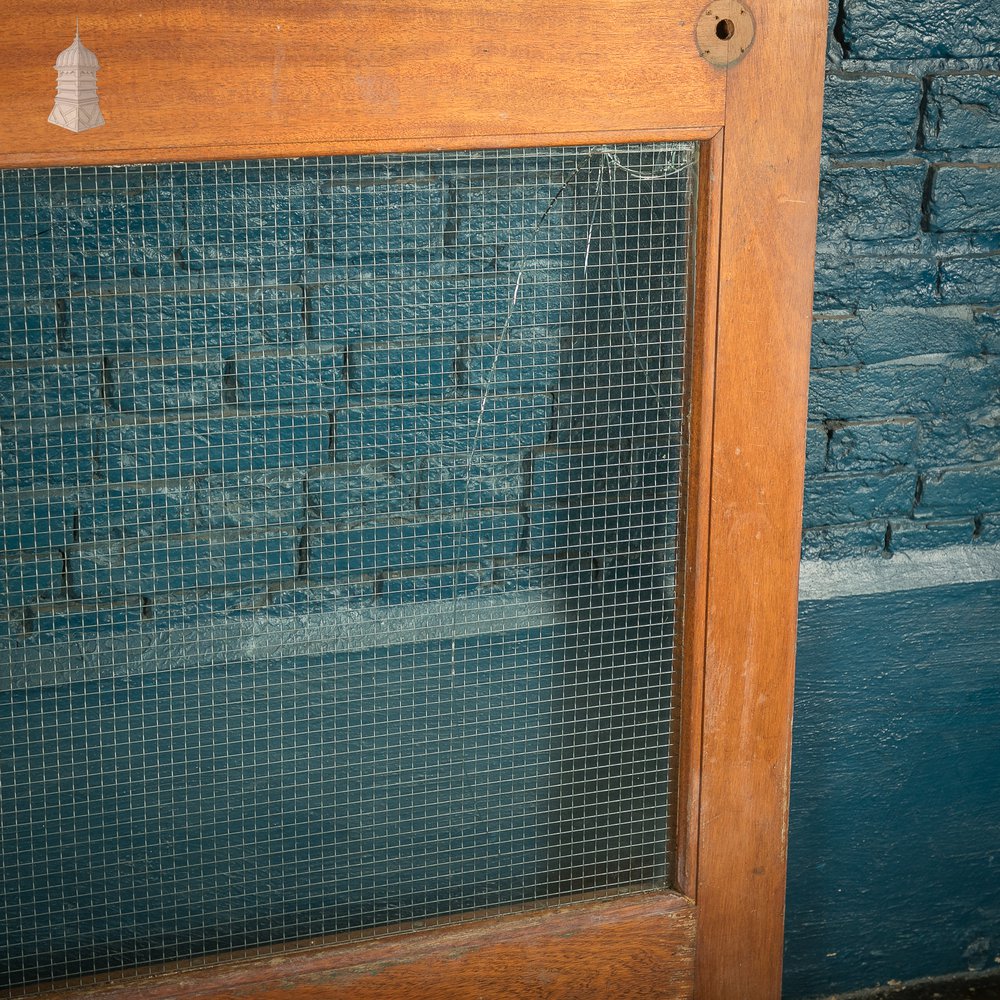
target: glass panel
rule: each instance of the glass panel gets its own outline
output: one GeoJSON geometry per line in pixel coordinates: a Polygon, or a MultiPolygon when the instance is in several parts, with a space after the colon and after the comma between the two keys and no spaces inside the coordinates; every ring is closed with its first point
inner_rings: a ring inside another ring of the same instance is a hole
{"type": "Polygon", "coordinates": [[[4,540],[0,602],[0,695],[3,983],[15,986],[324,935],[510,905],[526,909],[558,894],[635,892],[668,876],[674,582],[694,147],[676,144],[0,172],[3,235],[0,247],[0,487],[4,540]]]}

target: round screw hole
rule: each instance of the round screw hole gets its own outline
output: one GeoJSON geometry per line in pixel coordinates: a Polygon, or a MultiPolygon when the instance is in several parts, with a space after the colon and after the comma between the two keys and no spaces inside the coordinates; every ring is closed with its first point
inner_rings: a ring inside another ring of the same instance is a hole
{"type": "Polygon", "coordinates": [[[735,32],[735,26],[733,21],[727,17],[719,20],[715,28],[715,34],[721,40],[725,41],[731,39],[735,32]]]}

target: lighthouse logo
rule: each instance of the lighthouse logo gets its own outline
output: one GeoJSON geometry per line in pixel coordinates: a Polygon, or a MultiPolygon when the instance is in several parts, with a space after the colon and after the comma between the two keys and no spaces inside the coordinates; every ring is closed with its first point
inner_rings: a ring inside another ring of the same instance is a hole
{"type": "Polygon", "coordinates": [[[57,76],[57,93],[52,111],[48,119],[51,123],[74,132],[79,132],[106,124],[98,103],[96,77],[99,65],[96,55],[81,43],[78,24],[76,36],[71,45],[58,55],[55,65],[57,76]]]}

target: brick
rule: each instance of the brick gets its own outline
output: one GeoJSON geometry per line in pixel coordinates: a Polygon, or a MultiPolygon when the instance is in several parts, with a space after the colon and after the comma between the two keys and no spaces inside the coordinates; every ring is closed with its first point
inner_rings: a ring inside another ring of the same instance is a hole
{"type": "Polygon", "coordinates": [[[632,375],[626,375],[620,383],[608,386],[606,379],[600,378],[587,389],[577,388],[560,392],[557,398],[553,440],[559,444],[598,449],[606,454],[617,453],[621,465],[633,448],[633,442],[653,441],[658,438],[678,440],[680,432],[680,416],[677,409],[668,409],[662,404],[672,402],[677,406],[680,399],[657,398],[655,384],[634,383],[632,375]]]}
{"type": "Polygon", "coordinates": [[[366,524],[353,528],[315,531],[310,540],[308,571],[311,578],[339,577],[396,571],[459,562],[470,562],[512,555],[516,552],[521,524],[519,515],[514,514],[469,517],[458,520],[419,519],[366,524]]]}
{"type": "Polygon", "coordinates": [[[1,425],[0,434],[4,442],[0,452],[0,469],[4,486],[13,489],[71,486],[89,482],[94,474],[93,454],[94,450],[93,431],[89,426],[77,426],[51,431],[38,427],[21,430],[8,425],[1,425]]]}
{"type": "Polygon", "coordinates": [[[314,221],[316,253],[323,259],[330,255],[352,257],[400,257],[417,250],[438,248],[442,245],[450,198],[447,184],[436,177],[404,182],[330,186],[320,190],[316,201],[311,207],[310,218],[314,221]]]}
{"type": "Polygon", "coordinates": [[[539,329],[516,331],[497,339],[474,341],[468,344],[465,361],[467,381],[476,390],[495,390],[542,391],[556,389],[560,371],[560,330],[539,329]]]}
{"type": "Polygon", "coordinates": [[[659,496],[665,491],[676,493],[678,487],[680,450],[678,444],[645,446],[632,443],[631,448],[572,451],[547,451],[534,457],[532,473],[532,497],[536,499],[574,499],[579,504],[580,498],[602,493],[618,493],[628,496],[659,496]]]}
{"type": "Polygon", "coordinates": [[[1000,391],[1000,361],[981,357],[961,358],[931,355],[924,358],[904,359],[851,368],[816,369],[811,372],[809,406],[811,414],[820,419],[850,420],[860,418],[926,414],[935,415],[959,413],[997,402],[1000,391]]]}
{"type": "Polygon", "coordinates": [[[919,255],[897,253],[892,255],[868,256],[855,253],[819,252],[816,258],[815,285],[815,306],[817,310],[854,309],[885,305],[923,306],[939,304],[938,289],[938,268],[935,261],[919,255]]]}
{"type": "Polygon", "coordinates": [[[50,417],[70,417],[98,413],[103,410],[102,389],[102,366],[98,364],[51,364],[0,368],[0,419],[34,419],[50,417]]]}
{"type": "Polygon", "coordinates": [[[152,594],[199,588],[228,587],[264,581],[275,581],[295,577],[298,565],[298,537],[295,532],[236,536],[180,536],[147,539],[127,544],[99,544],[75,547],[69,554],[70,578],[74,594],[85,599],[100,599],[129,594],[152,594]]]}
{"type": "Polygon", "coordinates": [[[1000,544],[1000,514],[996,515],[987,515],[978,519],[976,540],[981,543],[993,545],[1000,544]]]}
{"type": "Polygon", "coordinates": [[[818,316],[814,322],[812,346],[812,365],[817,368],[872,363],[927,354],[949,354],[970,355],[982,353],[985,327],[974,321],[972,310],[964,305],[923,309],[891,308],[860,311],[851,315],[818,316]]]}
{"type": "Polygon", "coordinates": [[[1000,47],[1000,29],[993,0],[912,0],[890,3],[879,0],[844,0],[843,32],[850,59],[883,60],[900,60],[930,58],[992,57],[1000,47]]]}
{"type": "Polygon", "coordinates": [[[1000,167],[959,167],[941,166],[935,170],[931,201],[929,205],[931,228],[939,232],[972,231],[983,230],[989,232],[1000,229],[1000,167]]]}
{"type": "Polygon", "coordinates": [[[986,463],[978,465],[946,469],[924,475],[921,497],[915,513],[921,517],[950,517],[964,514],[973,515],[1000,512],[1000,463],[986,463]]]}
{"type": "Polygon", "coordinates": [[[70,596],[76,599],[107,599],[137,592],[132,585],[125,561],[125,545],[118,542],[74,546],[67,551],[67,561],[70,596]]]}
{"type": "Polygon", "coordinates": [[[992,355],[1000,355],[1000,313],[992,311],[979,313],[976,316],[976,326],[982,337],[981,346],[983,352],[992,355]]]}
{"type": "Polygon", "coordinates": [[[459,189],[456,210],[457,222],[455,244],[479,255],[510,254],[517,256],[557,254],[561,246],[578,238],[580,229],[586,224],[584,214],[575,209],[573,193],[561,179],[530,180],[521,184],[516,177],[499,185],[493,177],[464,179],[459,189]]]}
{"type": "Polygon", "coordinates": [[[94,299],[72,298],[66,300],[67,335],[72,351],[85,354],[218,352],[274,345],[289,346],[301,344],[306,336],[303,293],[301,288],[273,288],[265,287],[211,291],[193,290],[171,294],[159,293],[94,299]]]}
{"type": "Polygon", "coordinates": [[[449,392],[454,388],[456,344],[452,341],[425,343],[389,344],[369,342],[351,345],[349,352],[348,381],[351,392],[363,395],[385,394],[406,398],[440,396],[449,392]]]}
{"type": "Polygon", "coordinates": [[[384,341],[408,341],[415,337],[452,333],[559,325],[572,312],[574,296],[572,275],[559,268],[540,262],[533,262],[516,271],[496,271],[485,274],[461,275],[431,271],[424,276],[383,279],[371,277],[359,278],[347,270],[337,281],[321,283],[310,291],[308,311],[312,336],[322,341],[376,337],[384,341]]]}
{"type": "MultiPolygon", "coordinates": [[[[39,301],[17,302],[8,301],[0,303],[0,359],[9,360],[52,357],[59,352],[58,331],[58,305],[54,299],[39,301]]],[[[0,271],[2,271],[2,251],[0,251],[0,271]]],[[[8,294],[12,291],[7,280],[8,294]]]]}
{"type": "Polygon", "coordinates": [[[806,431],[806,475],[823,472],[826,468],[827,448],[829,436],[826,426],[820,424],[808,424],[806,431]]]}
{"type": "Polygon", "coordinates": [[[289,407],[316,409],[331,409],[337,405],[345,391],[342,375],[342,353],[295,356],[261,357],[239,360],[233,363],[234,398],[238,405],[256,408],[289,407]]]}
{"type": "Polygon", "coordinates": [[[925,148],[933,150],[943,150],[1000,147],[1000,75],[994,74],[961,74],[937,76],[931,80],[928,93],[924,125],[925,148]]]}
{"type": "Polygon", "coordinates": [[[309,512],[316,517],[333,520],[368,517],[372,515],[407,512],[415,507],[419,473],[416,462],[404,463],[396,462],[383,465],[373,463],[351,466],[329,472],[318,472],[310,476],[307,485],[309,512]]]}
{"type": "Polygon", "coordinates": [[[967,545],[974,540],[975,523],[972,517],[957,520],[948,520],[931,522],[893,519],[891,523],[891,535],[889,541],[889,553],[896,554],[923,551],[957,545],[967,545]]]}
{"type": "Polygon", "coordinates": [[[173,627],[195,625],[203,626],[213,620],[253,616],[257,617],[270,601],[267,586],[232,589],[210,589],[203,591],[185,591],[178,595],[171,592],[154,593],[150,601],[150,614],[157,627],[173,627]]]}
{"type": "Polygon", "coordinates": [[[913,507],[917,478],[914,472],[896,472],[884,474],[869,473],[862,475],[832,474],[812,477],[806,480],[804,506],[804,526],[809,527],[842,524],[909,515],[913,507]]]}
{"type": "Polygon", "coordinates": [[[78,539],[81,543],[118,541],[191,531],[193,525],[190,495],[185,489],[174,490],[134,491],[111,490],[92,495],[82,495],[79,501],[78,539]]]}
{"type": "Polygon", "coordinates": [[[826,77],[824,98],[823,139],[824,151],[831,156],[842,158],[889,156],[907,153],[915,147],[921,92],[921,81],[915,77],[886,75],[842,76],[830,72],[826,77]]]}
{"type": "Polygon", "coordinates": [[[420,506],[426,508],[470,507],[515,504],[520,500],[523,489],[523,470],[521,458],[516,454],[499,453],[458,456],[429,457],[423,464],[421,477],[420,506]]]}
{"type": "Polygon", "coordinates": [[[940,465],[974,463],[1000,460],[1000,406],[993,405],[981,408],[957,416],[923,421],[919,454],[922,465],[931,467],[940,465]]]}
{"type": "Polygon", "coordinates": [[[941,299],[947,303],[966,303],[991,305],[1000,299],[1000,254],[978,256],[947,258],[941,261],[941,299]]]}
{"type": "Polygon", "coordinates": [[[118,405],[123,412],[160,412],[221,406],[224,398],[225,363],[221,361],[150,364],[142,361],[120,360],[115,371],[118,405]]]}
{"type": "Polygon", "coordinates": [[[389,605],[416,602],[451,600],[474,596],[489,589],[492,575],[491,571],[483,572],[468,572],[410,575],[389,578],[383,581],[379,593],[381,601],[389,605]]]}
{"type": "Polygon", "coordinates": [[[803,533],[801,554],[803,559],[835,560],[848,558],[888,556],[889,552],[886,548],[886,530],[889,522],[880,521],[840,526],[827,526],[806,529],[803,533]]]}
{"type": "Polygon", "coordinates": [[[838,242],[845,239],[864,241],[915,236],[920,228],[922,199],[926,168],[923,164],[888,164],[875,166],[830,167],[822,173],[820,187],[819,224],[818,239],[838,242]]]}
{"type": "Polygon", "coordinates": [[[648,554],[657,550],[662,545],[669,507],[662,499],[651,492],[644,494],[600,494],[588,497],[585,503],[573,502],[530,506],[528,517],[528,548],[535,552],[581,551],[594,556],[618,557],[639,552],[648,554]]]}
{"type": "Polygon", "coordinates": [[[155,480],[207,473],[227,473],[317,465],[326,460],[329,435],[328,418],[322,414],[272,414],[266,415],[127,425],[105,428],[100,443],[106,476],[111,483],[155,480]]]}
{"type": "Polygon", "coordinates": [[[35,602],[41,598],[50,598],[62,589],[63,556],[59,553],[35,558],[8,558],[0,559],[0,604],[7,606],[19,606],[35,602]]]}
{"type": "Polygon", "coordinates": [[[38,499],[20,501],[12,499],[0,501],[0,534],[4,551],[31,549],[59,548],[73,540],[73,522],[76,508],[72,501],[59,497],[43,497],[38,499]]]}
{"type": "Polygon", "coordinates": [[[336,460],[349,462],[424,455],[445,452],[490,451],[499,448],[524,448],[541,444],[546,436],[548,419],[548,398],[540,395],[526,396],[490,396],[484,403],[477,399],[407,404],[344,407],[336,412],[334,447],[336,460]]]}
{"type": "Polygon", "coordinates": [[[228,528],[258,528],[283,525],[292,526],[300,524],[305,517],[305,497],[303,475],[278,471],[247,475],[208,476],[197,481],[191,499],[194,509],[193,521],[194,529],[200,531],[228,528]]]}
{"type": "MultiPolygon", "coordinates": [[[[126,175],[110,173],[99,179],[92,174],[83,181],[90,187],[52,193],[51,200],[41,208],[49,222],[49,234],[57,252],[51,259],[55,280],[63,287],[74,288],[137,277],[151,277],[174,274],[178,270],[174,250],[184,239],[184,218],[155,189],[138,197],[120,186],[126,175]]],[[[45,200],[49,195],[43,190],[39,196],[45,200]]]]}
{"type": "Polygon", "coordinates": [[[887,421],[859,422],[835,425],[830,436],[827,471],[845,471],[875,469],[886,469],[912,463],[915,454],[919,425],[916,420],[896,419],[887,421]]]}
{"type": "Polygon", "coordinates": [[[137,599],[125,599],[113,602],[93,603],[69,602],[41,605],[35,611],[33,629],[39,636],[80,640],[103,634],[127,633],[143,625],[143,603],[137,599]]]}
{"type": "Polygon", "coordinates": [[[267,610],[269,615],[299,617],[312,613],[323,613],[340,608],[370,607],[375,604],[374,588],[372,584],[352,583],[350,584],[325,584],[294,587],[279,590],[273,593],[267,610]]]}
{"type": "Polygon", "coordinates": [[[247,276],[266,284],[287,284],[301,280],[306,256],[306,231],[304,227],[272,214],[254,212],[253,207],[229,201],[189,202],[185,230],[179,245],[184,270],[197,274],[247,276]]]}

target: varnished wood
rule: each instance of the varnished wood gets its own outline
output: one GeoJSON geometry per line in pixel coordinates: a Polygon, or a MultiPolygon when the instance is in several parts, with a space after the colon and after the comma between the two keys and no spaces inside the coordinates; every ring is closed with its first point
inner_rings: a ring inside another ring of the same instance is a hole
{"type": "Polygon", "coordinates": [[[755,25],[753,15],[748,6],[739,0],[712,0],[697,20],[695,32],[699,53],[711,64],[718,67],[727,67],[742,59],[752,46],[755,33],[755,25]]]}
{"type": "Polygon", "coordinates": [[[99,0],[82,16],[81,35],[103,63],[98,80],[107,126],[77,136],[46,124],[56,81],[51,62],[70,39],[69,15],[52,0],[27,0],[0,13],[0,166],[224,158],[674,139],[704,139],[699,184],[693,327],[682,606],[676,881],[697,907],[673,895],[647,895],[451,927],[194,972],[165,971],[159,980],[71,991],[74,998],[352,997],[664,997],[709,1000],[765,1000],[779,996],[790,725],[811,281],[816,199],[824,10],[818,0],[753,0],[756,40],[741,62],[721,71],[698,56],[694,29],[703,1],[595,0],[551,5],[448,0],[260,4],[179,0],[165,5],[99,0]]]}
{"type": "Polygon", "coordinates": [[[680,666],[681,679],[677,718],[677,793],[675,799],[675,884],[680,891],[692,896],[696,893],[703,688],[706,617],[707,557],[708,552],[717,313],[723,134],[719,132],[701,146],[697,181],[696,226],[689,296],[690,304],[688,354],[685,392],[686,440],[682,478],[685,503],[681,506],[679,527],[681,580],[678,596],[679,631],[674,655],[680,666]]]}
{"type": "Polygon", "coordinates": [[[697,975],[698,1000],[766,1000],[780,996],[788,788],[799,550],[826,7],[820,0],[754,0],[757,40],[745,59],[728,69],[711,493],[698,872],[696,891],[699,908],[697,975]]]}
{"type": "Polygon", "coordinates": [[[238,0],[100,0],[80,9],[82,40],[101,60],[98,85],[106,126],[76,135],[47,123],[55,91],[54,57],[72,41],[77,11],[55,0],[21,0],[3,5],[0,20],[0,166],[284,156],[501,145],[512,135],[551,145],[577,133],[617,135],[672,127],[698,131],[723,122],[724,78],[698,55],[692,35],[702,0],[557,0],[553,2],[470,0],[282,0],[270,4],[238,0]]]}
{"type": "Polygon", "coordinates": [[[362,947],[329,948],[190,972],[181,972],[116,985],[48,994],[54,1000],[274,1000],[471,1000],[482,998],[530,1000],[546,997],[686,1000],[693,997],[695,910],[692,902],[674,893],[651,893],[477,921],[461,926],[370,941],[362,947]]]}

